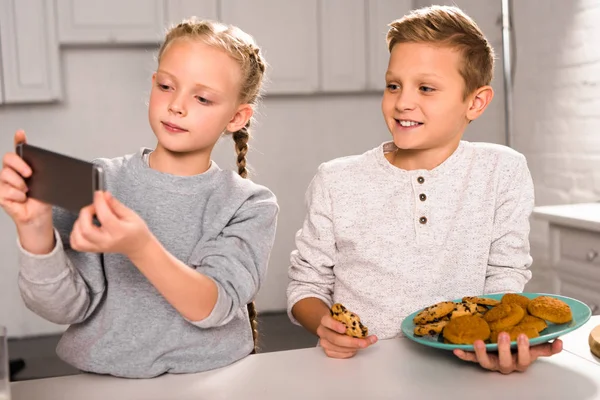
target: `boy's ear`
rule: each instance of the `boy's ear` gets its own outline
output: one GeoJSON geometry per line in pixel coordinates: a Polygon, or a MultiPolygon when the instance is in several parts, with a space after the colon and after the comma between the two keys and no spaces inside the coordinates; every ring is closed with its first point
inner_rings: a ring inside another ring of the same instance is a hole
{"type": "Polygon", "coordinates": [[[469,96],[469,107],[466,114],[467,118],[471,121],[477,119],[484,111],[493,99],[494,92],[491,86],[483,86],[477,89],[476,89],[474,93],[469,96]]]}
{"type": "Polygon", "coordinates": [[[231,132],[235,132],[239,130],[244,127],[251,118],[253,114],[253,107],[249,104],[241,104],[238,108],[236,112],[226,127],[226,131],[231,132]]]}

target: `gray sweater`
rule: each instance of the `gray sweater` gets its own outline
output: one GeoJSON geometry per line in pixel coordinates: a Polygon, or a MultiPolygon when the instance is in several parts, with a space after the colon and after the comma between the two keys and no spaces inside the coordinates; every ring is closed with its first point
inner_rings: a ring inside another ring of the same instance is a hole
{"type": "Polygon", "coordinates": [[[253,340],[246,304],[253,300],[265,278],[270,253],[274,240],[278,208],[275,197],[269,190],[231,172],[222,170],[213,162],[206,173],[182,178],[150,169],[142,159],[147,148],[135,154],[119,158],[96,160],[106,173],[107,188],[113,195],[143,218],[152,232],[171,254],[199,272],[213,279],[218,286],[218,298],[212,313],[203,321],[188,321],[177,312],[131,262],[121,254],[80,253],[69,248],[69,234],[77,216],[59,209],[54,209],[54,223],[57,233],[56,247],[50,254],[39,256],[29,254],[21,248],[19,283],[21,294],[28,308],[50,321],[61,324],[70,324],[57,347],[57,353],[65,361],[84,371],[125,377],[146,378],[166,373],[192,373],[228,365],[248,355],[253,350],[253,340]]]}
{"type": "Polygon", "coordinates": [[[288,311],[302,298],[316,297],[328,304],[339,302],[358,314],[372,333],[383,339],[401,335],[401,321],[412,312],[440,301],[457,299],[467,295],[502,292],[521,292],[530,277],[529,219],[534,203],[533,183],[524,156],[509,148],[500,145],[463,142],[447,160],[432,170],[402,170],[390,164],[383,154],[396,149],[391,141],[360,155],[341,158],[321,165],[307,192],[308,213],[303,226],[296,236],[297,249],[291,254],[290,281],[288,289],[288,311]]]}

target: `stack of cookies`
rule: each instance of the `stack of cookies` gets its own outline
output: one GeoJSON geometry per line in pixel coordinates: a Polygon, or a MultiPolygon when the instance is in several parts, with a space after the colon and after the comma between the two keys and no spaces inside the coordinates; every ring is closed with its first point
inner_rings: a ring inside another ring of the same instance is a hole
{"type": "Polygon", "coordinates": [[[499,332],[505,332],[509,334],[511,341],[515,341],[522,332],[529,338],[538,337],[543,330],[547,328],[547,323],[560,324],[569,323],[572,319],[572,313],[570,308],[564,301],[548,296],[539,296],[533,299],[514,293],[507,293],[499,300],[480,297],[464,297],[461,303],[449,302],[441,302],[426,308],[417,314],[413,321],[415,325],[414,332],[415,336],[436,335],[441,334],[446,343],[457,344],[472,344],[477,340],[481,340],[487,343],[497,343],[499,332]]]}

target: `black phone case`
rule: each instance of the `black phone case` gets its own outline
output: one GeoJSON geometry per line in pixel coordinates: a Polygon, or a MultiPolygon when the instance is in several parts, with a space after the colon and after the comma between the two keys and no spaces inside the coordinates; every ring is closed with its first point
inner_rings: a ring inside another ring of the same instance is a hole
{"type": "Polygon", "coordinates": [[[29,190],[27,195],[38,200],[78,213],[81,209],[93,202],[93,195],[96,190],[105,190],[104,173],[100,167],[91,163],[24,143],[19,143],[16,147],[16,152],[32,169],[32,175],[25,180],[29,190]]]}

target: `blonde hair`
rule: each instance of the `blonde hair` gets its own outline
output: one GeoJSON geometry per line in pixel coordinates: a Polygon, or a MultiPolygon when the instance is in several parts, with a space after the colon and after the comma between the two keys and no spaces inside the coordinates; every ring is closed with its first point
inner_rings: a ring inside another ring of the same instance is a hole
{"type": "MultiPolygon", "coordinates": [[[[266,63],[261,54],[259,48],[252,37],[237,27],[213,21],[192,18],[184,21],[168,30],[165,39],[158,52],[158,60],[159,64],[163,54],[175,40],[197,40],[214,47],[221,49],[238,62],[242,72],[242,84],[240,89],[239,100],[241,104],[249,104],[256,106],[261,96],[262,85],[266,67],[266,63]]],[[[231,132],[236,151],[238,172],[243,178],[247,178],[246,157],[248,150],[248,143],[250,136],[250,129],[251,119],[246,125],[236,132],[231,132]]],[[[258,346],[257,313],[254,302],[250,302],[247,306],[253,335],[254,345],[254,354],[258,346]]]]}
{"type": "Polygon", "coordinates": [[[415,10],[401,18],[389,24],[390,28],[387,34],[387,41],[389,53],[397,43],[426,43],[445,46],[459,50],[462,54],[463,62],[459,69],[459,71],[465,82],[464,98],[480,87],[488,85],[492,82],[494,67],[494,50],[475,22],[459,8],[451,6],[431,6],[415,10]]]}

